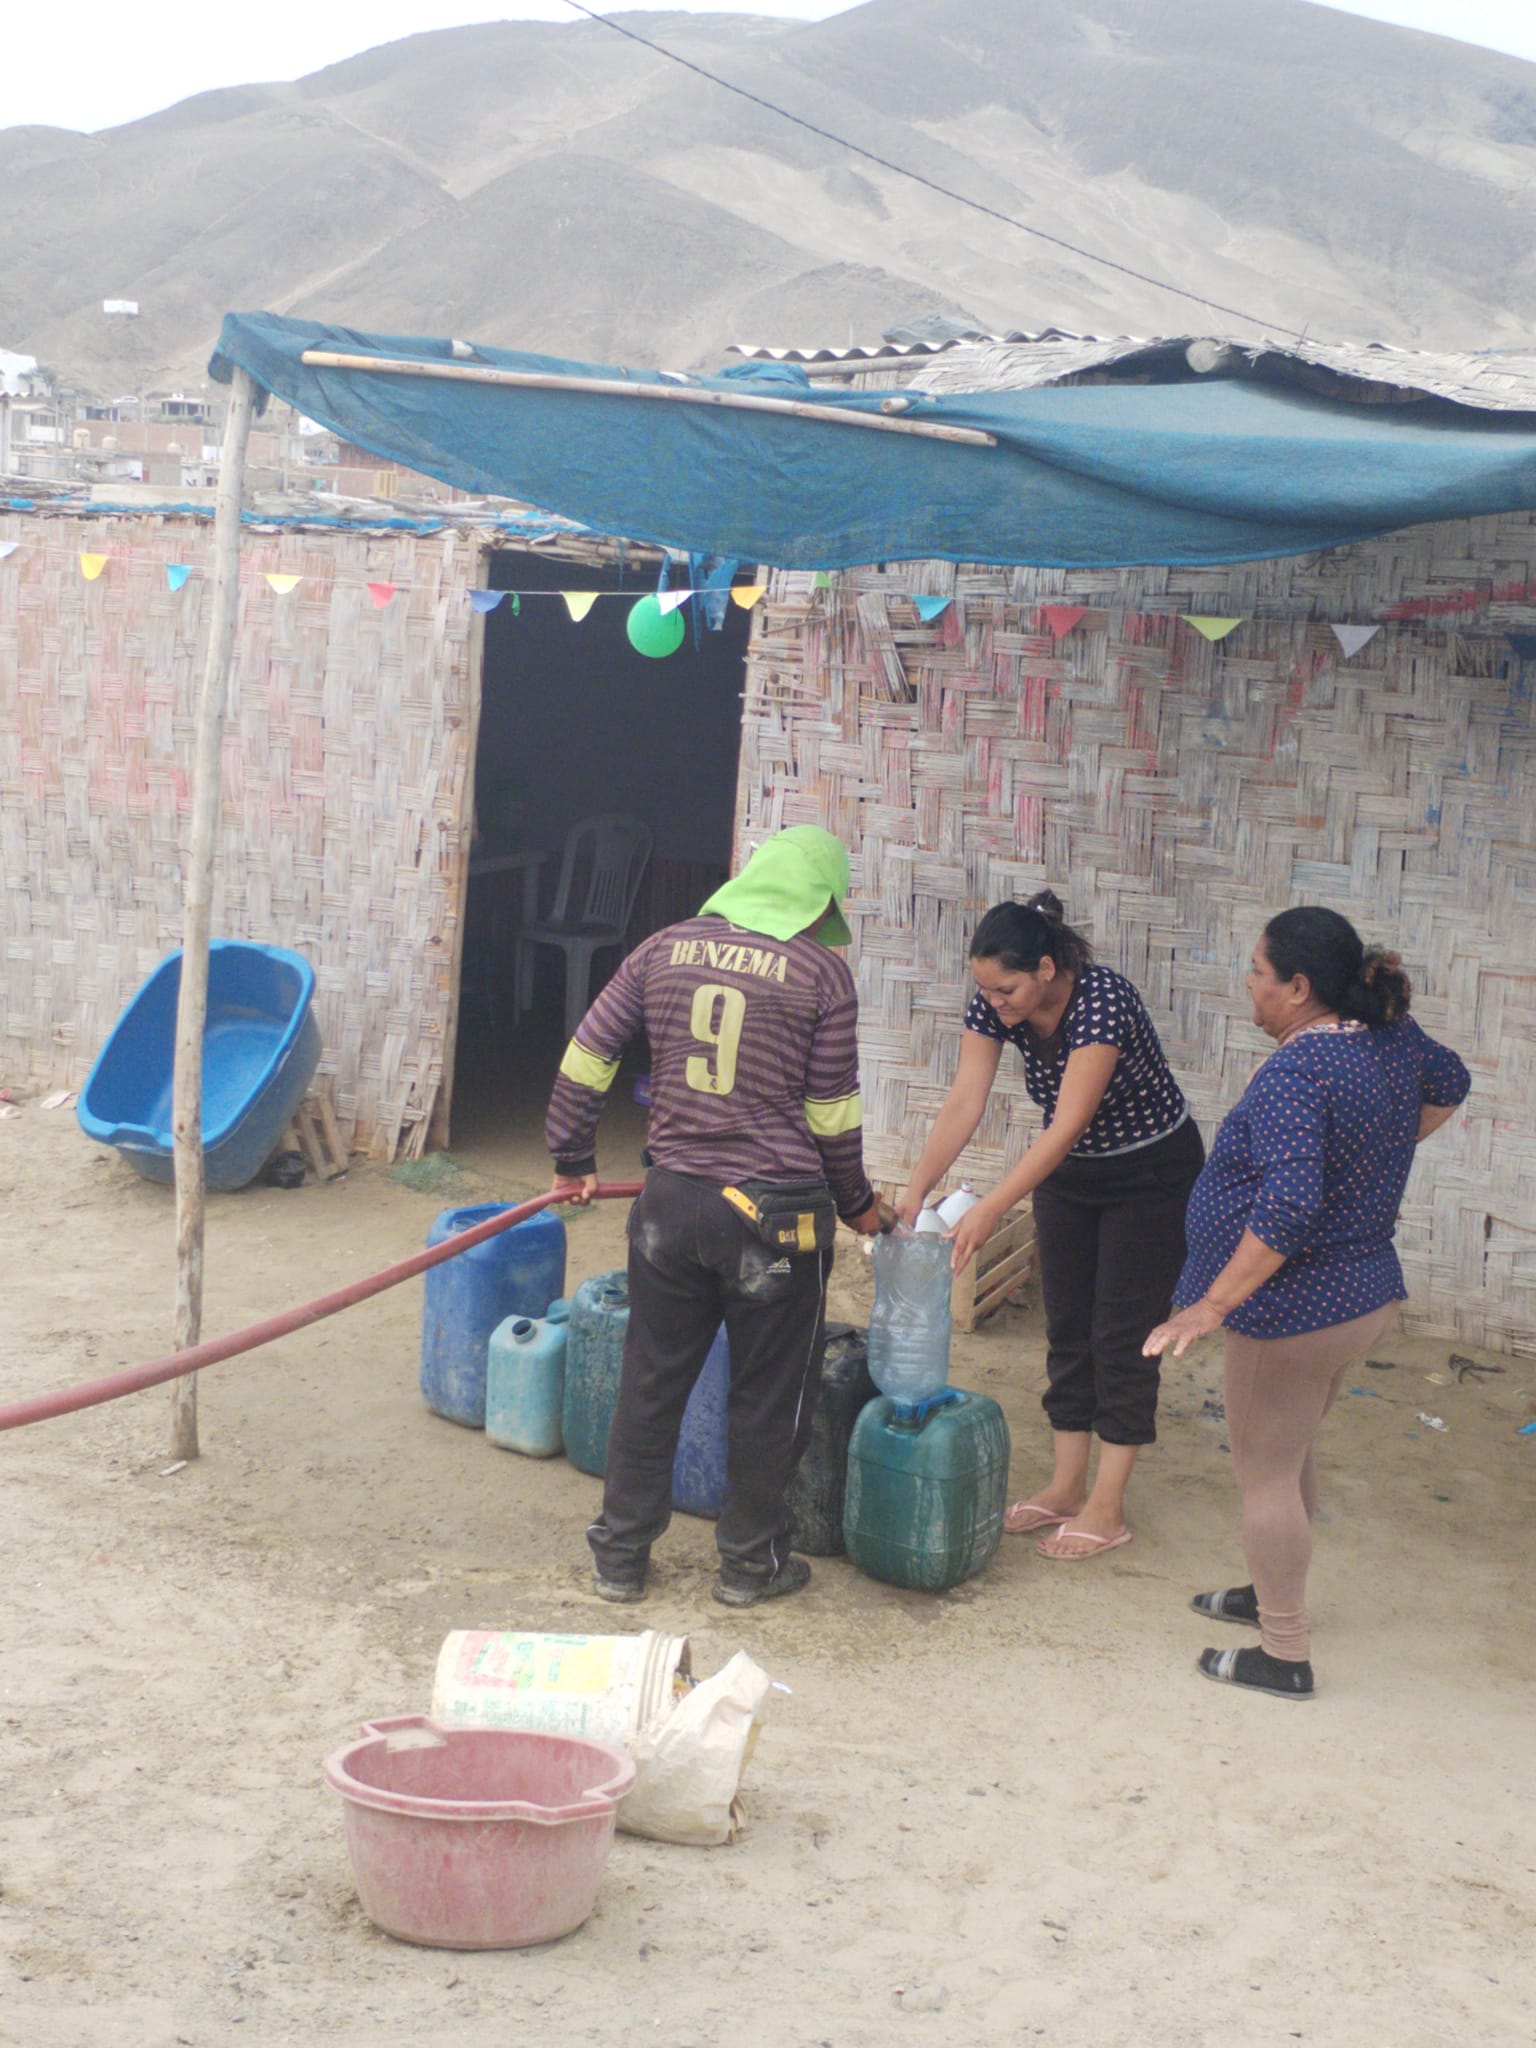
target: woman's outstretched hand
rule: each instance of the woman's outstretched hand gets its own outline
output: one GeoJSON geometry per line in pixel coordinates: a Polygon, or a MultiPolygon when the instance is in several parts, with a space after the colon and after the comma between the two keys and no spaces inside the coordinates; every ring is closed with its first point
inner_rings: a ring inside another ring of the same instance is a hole
{"type": "Polygon", "coordinates": [[[952,1271],[959,1275],[996,1230],[1007,1210],[997,1202],[995,1195],[977,1201],[946,1236],[952,1247],[952,1271]]]}
{"type": "Polygon", "coordinates": [[[896,1204],[896,1210],[900,1220],[910,1228],[914,1228],[926,1198],[927,1190],[918,1187],[916,1183],[910,1183],[896,1204]]]}
{"type": "Polygon", "coordinates": [[[1178,1359],[1194,1341],[1222,1327],[1224,1314],[1214,1303],[1202,1298],[1174,1315],[1151,1332],[1144,1343],[1143,1354],[1149,1357],[1159,1356],[1172,1347],[1173,1356],[1178,1359]]]}

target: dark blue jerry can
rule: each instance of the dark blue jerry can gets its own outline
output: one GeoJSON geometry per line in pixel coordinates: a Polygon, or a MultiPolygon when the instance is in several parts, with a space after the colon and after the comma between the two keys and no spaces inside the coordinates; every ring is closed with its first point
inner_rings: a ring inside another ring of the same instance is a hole
{"type": "Polygon", "coordinates": [[[724,1504],[727,1473],[727,1410],[730,1376],[729,1346],[723,1325],[716,1334],[685,1409],[673,1470],[672,1489],[673,1509],[701,1517],[718,1517],[724,1504]]]}
{"type": "MultiPolygon", "coordinates": [[[[427,1406],[438,1415],[471,1428],[485,1427],[488,1344],[495,1328],[509,1316],[540,1318],[564,1291],[567,1234],[561,1221],[546,1210],[428,1270],[425,1279],[420,1389],[427,1406]]],[[[508,1205],[492,1203],[444,1211],[434,1221],[426,1239],[429,1248],[505,1212],[508,1205]]]]}

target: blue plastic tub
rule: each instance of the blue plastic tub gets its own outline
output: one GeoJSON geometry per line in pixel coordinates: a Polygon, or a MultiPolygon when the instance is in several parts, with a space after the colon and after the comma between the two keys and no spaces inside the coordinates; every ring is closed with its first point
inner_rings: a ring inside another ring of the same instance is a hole
{"type": "MultiPolygon", "coordinates": [[[[213,1190],[236,1190],[252,1180],[273,1151],[310,1085],[320,1056],[322,1038],[310,1004],[316,979],[309,963],[291,950],[231,940],[213,940],[210,945],[207,1019],[204,1038],[202,1123],[206,1185],[213,1190]]],[[[182,954],[179,949],[165,958],[130,1001],[101,1050],[78,1100],[77,1117],[87,1136],[116,1149],[144,1177],[167,1184],[173,1180],[172,1105],[176,1015],[182,954]]]]}

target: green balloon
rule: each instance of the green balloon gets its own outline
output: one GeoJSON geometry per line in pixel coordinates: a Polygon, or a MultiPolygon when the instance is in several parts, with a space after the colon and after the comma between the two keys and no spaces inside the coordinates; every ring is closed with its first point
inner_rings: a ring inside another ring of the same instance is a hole
{"type": "Polygon", "coordinates": [[[685,638],[685,626],[680,607],[663,615],[657,596],[653,594],[642,598],[632,607],[627,620],[627,634],[632,645],[640,654],[653,658],[661,658],[676,652],[685,638]]]}

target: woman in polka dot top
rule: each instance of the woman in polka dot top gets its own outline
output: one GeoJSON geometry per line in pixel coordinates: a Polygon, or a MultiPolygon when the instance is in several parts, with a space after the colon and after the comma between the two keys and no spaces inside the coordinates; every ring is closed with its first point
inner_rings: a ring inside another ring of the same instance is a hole
{"type": "Polygon", "coordinates": [[[990,910],[976,928],[969,961],[977,993],[966,1011],[956,1078],[899,1207],[910,1223],[980,1124],[1005,1046],[1013,1044],[1023,1056],[1026,1089],[1045,1114],[1045,1126],[1002,1180],[952,1231],[955,1269],[961,1271],[1012,1206],[1032,1194],[1048,1338],[1045,1410],[1053,1432],[1053,1473],[1045,1486],[1009,1507],[1004,1524],[1010,1532],[1047,1531],[1038,1547],[1049,1559],[1083,1561],[1129,1541],[1123,1496],[1140,1448],[1154,1442],[1159,1373],[1141,1351],[1146,1332],[1166,1315],[1185,1252],[1184,1212],[1204,1151],[1141,996],[1127,979],[1095,962],[1090,944],[1066,922],[1057,896],[1046,890],[1023,904],[1009,901],[990,910]],[[1101,1441],[1097,1474],[1089,1485],[1093,1436],[1101,1441]]]}
{"type": "Polygon", "coordinates": [[[1348,1367],[1390,1330],[1405,1290],[1392,1234],[1417,1143],[1451,1116],[1471,1085],[1463,1061],[1427,1036],[1409,1014],[1410,989],[1397,955],[1365,948],[1350,922],[1325,907],[1299,907],[1272,918],[1255,950],[1247,982],[1255,1021],[1278,1044],[1223,1123],[1188,1208],[1189,1255],[1174,1295],[1179,1311],[1147,1338],[1147,1353],[1180,1355],[1196,1337],[1224,1328],[1227,1415],[1252,1584],[1194,1596],[1196,1611],[1260,1627],[1260,1647],[1202,1652],[1198,1667],[1209,1677],[1294,1699],[1313,1694],[1305,1589],[1317,1493],[1312,1444],[1348,1367]]]}

